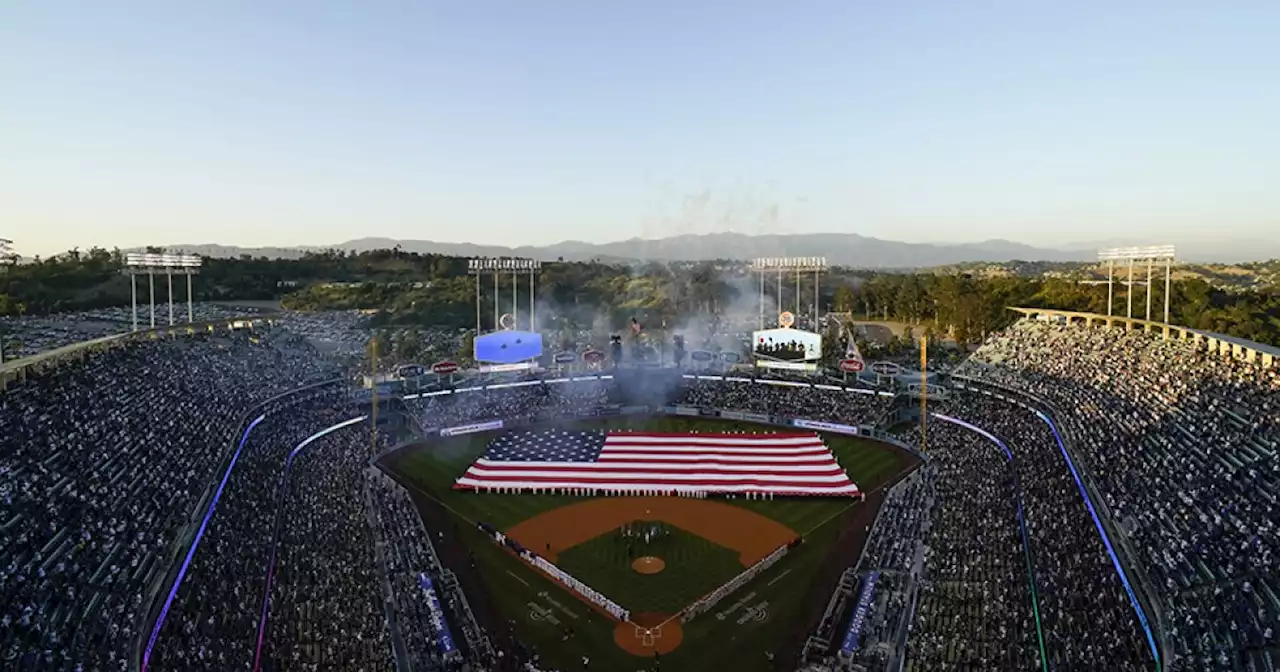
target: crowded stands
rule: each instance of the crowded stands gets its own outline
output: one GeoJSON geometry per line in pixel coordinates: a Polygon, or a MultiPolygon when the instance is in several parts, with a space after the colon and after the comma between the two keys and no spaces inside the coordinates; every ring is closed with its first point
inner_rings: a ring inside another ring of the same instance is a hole
{"type": "Polygon", "coordinates": [[[1001,449],[975,432],[949,423],[931,421],[926,428],[931,466],[935,471],[933,505],[925,538],[925,549],[917,604],[906,653],[906,670],[1028,670],[1039,665],[1031,595],[1019,532],[1016,476],[1001,449]]]}
{"type": "Polygon", "coordinates": [[[1180,670],[1273,669],[1280,652],[1276,636],[1280,618],[1280,542],[1276,532],[1280,513],[1280,371],[1233,358],[1196,351],[1190,342],[1166,340],[1152,333],[1025,320],[990,338],[958,373],[1033,395],[1051,405],[1080,466],[1100,494],[1102,507],[1122,530],[1149,587],[1160,597],[1156,606],[1171,647],[1172,666],[1180,670]]]}
{"type": "MultiPolygon", "coordinates": [[[[289,315],[281,328],[128,343],[19,383],[0,397],[0,533],[0,669],[127,669],[140,658],[155,670],[382,670],[452,670],[526,658],[520,650],[494,651],[451,570],[443,565],[409,494],[369,464],[394,438],[382,434],[376,450],[365,422],[307,439],[361,414],[334,356],[358,353],[358,314],[289,315]],[[308,391],[262,403],[302,386],[327,382],[308,391]],[[193,535],[199,542],[187,565],[181,559],[193,535]]],[[[962,385],[1021,391],[1051,415],[971,390],[955,390],[929,410],[978,426],[993,436],[932,416],[925,437],[914,427],[896,432],[904,443],[925,447],[926,465],[887,493],[863,553],[814,636],[828,644],[811,669],[911,670],[1151,669],[1154,653],[1099,526],[1111,521],[1153,603],[1150,624],[1169,644],[1167,660],[1175,670],[1275,670],[1280,612],[1280,538],[1280,373],[1239,360],[1210,357],[1153,334],[1027,321],[992,336],[956,373],[962,385]],[[858,645],[838,651],[854,596],[874,584],[860,615],[858,645]],[[1096,491],[1097,521],[1084,494],[1096,491]]],[[[487,421],[535,422],[618,411],[630,399],[609,376],[550,382],[525,375],[506,385],[410,395],[403,400],[420,431],[487,421]]],[[[900,420],[910,398],[778,378],[729,380],[680,378],[664,403],[863,426],[900,420]]]]}
{"type": "Polygon", "coordinates": [[[252,339],[240,332],[225,336],[206,336],[145,342],[88,356],[83,363],[29,378],[0,396],[0,467],[0,525],[4,542],[0,549],[0,668],[124,670],[136,644],[147,606],[143,601],[154,582],[170,568],[177,542],[192,510],[209,488],[244,413],[256,404],[291,388],[332,377],[333,372],[291,342],[279,348],[273,339],[252,339]]]}

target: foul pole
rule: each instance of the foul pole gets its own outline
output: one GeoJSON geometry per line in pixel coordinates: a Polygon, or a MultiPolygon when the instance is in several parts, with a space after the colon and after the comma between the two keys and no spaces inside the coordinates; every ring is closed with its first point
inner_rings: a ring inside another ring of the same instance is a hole
{"type": "Polygon", "coordinates": [[[927,363],[927,345],[928,341],[927,336],[922,335],[920,344],[921,346],[921,356],[920,360],[921,374],[921,386],[920,390],[921,408],[921,453],[925,452],[927,445],[927,384],[928,380],[927,363]]]}
{"type": "Polygon", "coordinates": [[[370,435],[371,445],[371,455],[377,456],[378,387],[378,383],[377,379],[378,371],[378,358],[377,335],[374,331],[374,335],[370,342],[371,352],[370,351],[371,401],[371,431],[370,435]]]}

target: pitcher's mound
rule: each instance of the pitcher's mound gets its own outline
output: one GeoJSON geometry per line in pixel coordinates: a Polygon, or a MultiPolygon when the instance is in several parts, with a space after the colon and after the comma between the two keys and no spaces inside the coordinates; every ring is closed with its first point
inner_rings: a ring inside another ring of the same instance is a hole
{"type": "Polygon", "coordinates": [[[632,564],[632,569],[638,573],[649,575],[659,573],[665,569],[665,563],[661,558],[650,556],[646,556],[635,559],[632,564]]]}
{"type": "Polygon", "coordinates": [[[632,622],[620,622],[616,624],[614,634],[615,642],[618,646],[632,655],[652,658],[655,651],[661,654],[666,654],[676,649],[682,641],[683,635],[678,617],[669,619],[669,615],[657,613],[640,613],[632,615],[632,622]]]}

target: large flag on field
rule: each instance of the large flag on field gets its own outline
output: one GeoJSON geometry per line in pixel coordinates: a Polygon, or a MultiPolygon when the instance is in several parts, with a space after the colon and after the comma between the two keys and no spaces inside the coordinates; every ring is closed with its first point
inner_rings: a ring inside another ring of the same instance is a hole
{"type": "Polygon", "coordinates": [[[547,429],[510,433],[492,440],[486,451],[455,484],[455,489],[499,489],[517,491],[579,489],[595,490],[601,494],[631,494],[636,492],[769,493],[781,495],[854,496],[861,494],[819,436],[813,433],[746,434],[682,434],[582,431],[547,429]]]}

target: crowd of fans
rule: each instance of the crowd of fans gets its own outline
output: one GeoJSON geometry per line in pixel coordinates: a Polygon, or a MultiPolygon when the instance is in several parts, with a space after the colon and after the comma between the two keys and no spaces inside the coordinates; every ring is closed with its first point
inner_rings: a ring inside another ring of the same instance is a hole
{"type": "Polygon", "coordinates": [[[303,404],[287,401],[265,410],[265,418],[249,431],[217,506],[161,631],[151,661],[156,669],[248,669],[256,654],[256,646],[275,523],[282,467],[288,455],[301,440],[346,418],[340,409],[341,392],[322,392],[303,404]]]}
{"type": "Polygon", "coordinates": [[[606,380],[592,380],[550,384],[532,380],[515,387],[454,392],[450,394],[423,396],[405,401],[425,428],[442,428],[495,419],[551,419],[590,414],[593,410],[609,403],[610,382],[606,380]]]}
{"type": "Polygon", "coordinates": [[[442,633],[432,625],[432,608],[417,580],[420,574],[430,577],[445,613],[444,623],[450,636],[462,641],[479,641],[483,636],[459,590],[447,591],[442,580],[447,571],[438,559],[429,535],[407,492],[393,480],[375,469],[367,472],[367,483],[371,506],[376,523],[375,531],[384,549],[388,576],[393,594],[396,619],[413,670],[453,670],[461,667],[463,657],[459,654],[448,655],[441,650],[442,633]]]}
{"type": "MultiPolygon", "coordinates": [[[[416,577],[431,576],[454,637],[469,651],[484,638],[449,570],[442,566],[406,492],[369,466],[368,424],[337,430],[298,450],[307,437],[359,413],[341,384],[274,401],[241,443],[245,412],[288,389],[337,378],[342,370],[328,354],[355,354],[355,315],[288,317],[288,330],[223,332],[130,344],[91,355],[84,362],[28,379],[0,396],[0,605],[0,669],[128,669],[158,591],[164,592],[207,502],[217,506],[163,623],[149,662],[154,669],[214,670],[262,669],[371,670],[395,668],[401,651],[418,670],[457,670],[463,657],[441,654],[437,619],[416,577]]],[[[1054,426],[1024,406],[971,391],[954,391],[931,409],[975,424],[999,440],[935,417],[927,422],[926,466],[888,493],[856,573],[860,582],[876,571],[877,589],[855,656],[816,664],[816,669],[887,670],[901,658],[905,670],[1150,669],[1151,649],[1080,487],[1096,490],[1100,521],[1115,521],[1116,542],[1139,566],[1140,593],[1154,596],[1152,627],[1168,640],[1174,670],[1264,670],[1276,667],[1280,618],[1280,373],[1146,333],[1026,321],[992,337],[956,372],[962,377],[1026,392],[1057,420],[1054,426]],[[1078,460],[1074,475],[1053,427],[1078,460]]],[[[525,379],[510,387],[427,394],[404,400],[420,427],[442,428],[495,419],[539,421],[618,410],[611,379],[552,383],[525,379]]],[[[669,397],[670,403],[854,425],[877,424],[890,415],[893,397],[804,383],[686,380],[669,397]]],[[[848,606],[818,629],[835,642],[848,622],[848,606]]],[[[915,446],[925,438],[910,428],[900,438],[915,446]]]]}
{"type": "Polygon", "coordinates": [[[0,528],[5,542],[0,548],[0,669],[124,669],[137,641],[148,591],[172,564],[179,535],[188,525],[188,516],[208,490],[242,417],[252,406],[290,388],[333,375],[312,356],[302,355],[294,343],[279,348],[275,339],[236,333],[144,342],[88,355],[86,361],[26,379],[0,396],[0,528]]]}
{"type": "Polygon", "coordinates": [[[1025,320],[990,338],[958,373],[1032,394],[1050,404],[1086,479],[1101,495],[1100,507],[1114,519],[1156,599],[1174,670],[1273,669],[1280,654],[1280,539],[1277,535],[1280,506],[1280,371],[1224,355],[1198,351],[1190,341],[1164,340],[1159,334],[1025,320]]]}
{"type": "Polygon", "coordinates": [[[1023,407],[980,394],[955,394],[949,401],[935,405],[937,411],[978,425],[998,438],[1010,454],[1020,487],[1022,509],[1028,536],[1027,543],[1034,561],[1033,574],[1049,669],[1084,669],[1147,670],[1154,660],[1137,616],[1048,424],[1023,407]]]}
{"type": "Polygon", "coordinates": [[[397,669],[390,645],[388,624],[380,589],[382,584],[374,557],[373,537],[364,489],[364,470],[372,456],[368,423],[357,423],[322,436],[296,454],[285,474],[276,533],[274,573],[267,571],[271,597],[263,660],[265,669],[310,672],[358,672],[397,669]]]}
{"type": "MultiPolygon", "coordinates": [[[[935,469],[933,505],[925,538],[923,569],[906,654],[906,670],[1028,670],[1041,663],[1035,649],[1035,625],[1025,557],[1019,534],[1016,478],[1011,465],[996,445],[973,431],[948,423],[932,420],[926,428],[931,467],[935,469]]],[[[919,436],[910,442],[919,445],[919,436]]]]}
{"type": "Polygon", "coordinates": [[[730,409],[772,416],[794,417],[852,425],[874,424],[881,419],[893,403],[893,397],[864,389],[856,390],[832,389],[836,386],[814,387],[806,383],[774,384],[701,380],[687,386],[675,403],[686,405],[730,409]]]}
{"type": "MultiPolygon", "coordinates": [[[[133,326],[133,314],[129,307],[112,307],[92,310],[59,313],[51,316],[0,316],[0,343],[5,361],[26,357],[76,343],[130,331],[133,326]]],[[[205,322],[255,314],[260,312],[255,308],[201,302],[192,305],[192,317],[195,322],[205,322]]],[[[169,306],[168,302],[158,302],[155,307],[156,327],[168,326],[169,306]]],[[[140,329],[151,327],[150,305],[138,305],[138,325],[140,329]]],[[[188,315],[186,304],[175,302],[173,312],[177,323],[186,324],[188,315]]]]}

